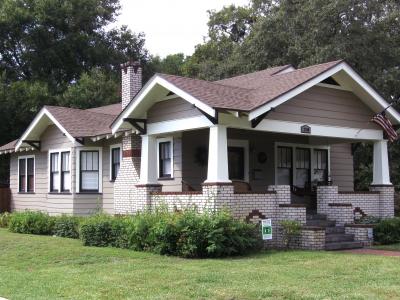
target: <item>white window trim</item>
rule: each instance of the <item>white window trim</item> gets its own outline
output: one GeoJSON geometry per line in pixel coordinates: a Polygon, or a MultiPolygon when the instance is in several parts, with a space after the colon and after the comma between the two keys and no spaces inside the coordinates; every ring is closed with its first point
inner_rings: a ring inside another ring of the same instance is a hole
{"type": "MultiPolygon", "coordinates": [[[[249,142],[248,140],[232,139],[228,139],[228,147],[237,147],[244,148],[244,180],[245,182],[249,182],[249,142]]],[[[239,180],[237,179],[231,179],[234,180],[239,180]]]]}
{"type": "Polygon", "coordinates": [[[17,187],[18,193],[35,193],[36,191],[36,160],[35,155],[28,155],[24,156],[18,156],[17,163],[18,184],[17,187]],[[33,168],[34,174],[34,179],[33,190],[34,191],[30,192],[27,191],[28,187],[28,182],[27,171],[28,173],[27,166],[27,159],[29,158],[33,158],[34,160],[34,164],[33,168]],[[20,159],[26,159],[25,162],[25,191],[20,191],[20,173],[19,163],[20,159]]]}
{"type": "MultiPolygon", "coordinates": [[[[122,160],[122,144],[113,144],[115,145],[110,145],[109,154],[109,179],[111,182],[113,181],[112,176],[112,150],[118,148],[120,148],[120,166],[121,168],[122,160]]],[[[116,180],[115,178],[114,182],[116,180]]]]}
{"type": "Polygon", "coordinates": [[[70,154],[69,163],[70,177],[70,181],[71,185],[69,193],[73,192],[72,191],[72,153],[71,148],[66,148],[64,149],[50,149],[48,152],[48,166],[47,170],[48,178],[48,192],[51,193],[66,193],[61,191],[61,153],[64,152],[69,152],[70,154]],[[51,154],[54,154],[52,153],[57,153],[59,154],[58,158],[59,178],[59,188],[57,192],[51,190],[51,181],[50,177],[51,175],[51,154]]]}
{"type": "Polygon", "coordinates": [[[90,192],[81,192],[80,189],[80,152],[83,151],[89,151],[93,150],[99,152],[99,188],[98,192],[93,192],[94,194],[97,193],[102,193],[103,181],[103,177],[102,151],[102,147],[77,147],[76,150],[76,179],[75,185],[76,187],[76,193],[86,193],[90,194],[90,192]]]}
{"type": "Polygon", "coordinates": [[[168,179],[174,179],[174,142],[173,137],[166,137],[164,138],[159,138],[156,140],[157,150],[157,178],[159,179],[163,179],[165,178],[160,178],[160,168],[159,164],[160,160],[159,149],[159,144],[165,142],[170,142],[171,144],[171,177],[168,177],[168,179]]]}
{"type": "MultiPolygon", "coordinates": [[[[275,184],[278,184],[277,180],[278,178],[277,174],[278,172],[278,164],[277,162],[278,154],[277,150],[279,146],[288,147],[292,148],[292,179],[296,178],[295,177],[296,168],[294,166],[295,162],[296,148],[305,148],[310,149],[310,166],[311,170],[314,170],[314,150],[322,149],[323,150],[327,150],[328,152],[328,179],[331,175],[330,145],[315,145],[303,144],[289,143],[275,142],[274,151],[274,180],[275,184]]],[[[311,181],[315,180],[314,179],[314,174],[315,173],[311,172],[311,181]]]]}

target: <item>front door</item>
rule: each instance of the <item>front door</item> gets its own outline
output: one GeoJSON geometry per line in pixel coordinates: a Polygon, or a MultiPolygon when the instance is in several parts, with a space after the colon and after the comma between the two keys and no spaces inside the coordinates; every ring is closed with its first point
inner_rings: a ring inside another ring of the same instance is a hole
{"type": "Polygon", "coordinates": [[[228,160],[229,178],[232,180],[245,180],[245,152],[243,147],[228,146],[228,160]]]}

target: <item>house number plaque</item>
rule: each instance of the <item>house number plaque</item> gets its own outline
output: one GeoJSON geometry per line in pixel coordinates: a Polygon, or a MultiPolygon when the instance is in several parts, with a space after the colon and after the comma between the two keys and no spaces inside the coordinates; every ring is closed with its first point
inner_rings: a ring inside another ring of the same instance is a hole
{"type": "Polygon", "coordinates": [[[303,125],[302,127],[301,125],[301,133],[308,134],[312,133],[311,132],[311,127],[307,125],[303,125]]]}

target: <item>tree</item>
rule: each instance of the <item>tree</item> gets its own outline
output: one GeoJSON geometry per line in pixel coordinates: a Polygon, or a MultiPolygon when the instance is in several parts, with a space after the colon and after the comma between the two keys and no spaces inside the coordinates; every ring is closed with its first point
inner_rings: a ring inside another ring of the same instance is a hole
{"type": "MultiPolygon", "coordinates": [[[[185,63],[186,73],[199,78],[213,80],[279,65],[292,64],[298,68],[337,59],[344,59],[351,65],[389,101],[400,98],[400,19],[400,2],[393,0],[339,0],[335,1],[317,0],[300,1],[296,0],[252,0],[249,6],[223,8],[220,12],[211,12],[209,26],[209,36],[203,44],[197,46],[195,52],[185,63]]],[[[355,165],[356,184],[361,188],[365,188],[366,179],[371,178],[371,164],[357,158],[369,156],[371,151],[369,146],[361,144],[356,154],[355,165]]],[[[400,168],[392,158],[392,181],[400,188],[400,168]]],[[[400,158],[400,146],[395,143],[390,146],[390,156],[394,158],[400,158]]]]}
{"type": "Polygon", "coordinates": [[[89,108],[98,107],[104,105],[116,103],[120,101],[119,88],[119,81],[113,78],[100,69],[96,69],[96,68],[87,73],[83,73],[81,77],[77,82],[70,85],[60,98],[59,103],[63,106],[85,109],[89,108]]]}

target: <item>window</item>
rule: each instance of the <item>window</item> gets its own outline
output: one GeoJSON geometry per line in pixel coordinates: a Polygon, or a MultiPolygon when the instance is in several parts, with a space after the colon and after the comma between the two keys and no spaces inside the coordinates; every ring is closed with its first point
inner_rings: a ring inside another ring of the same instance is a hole
{"type": "Polygon", "coordinates": [[[310,186],[311,182],[310,165],[310,149],[304,148],[296,148],[296,170],[295,185],[298,187],[304,188],[310,186]]]}
{"type": "Polygon", "coordinates": [[[291,185],[292,181],[292,148],[290,147],[285,147],[279,146],[277,149],[277,180],[278,184],[283,185],[291,185]]]}
{"type": "Polygon", "coordinates": [[[84,150],[80,152],[80,192],[99,192],[99,151],[95,150],[84,150]]]}
{"type": "Polygon", "coordinates": [[[173,173],[173,151],[172,144],[173,142],[171,138],[166,138],[168,139],[159,139],[158,142],[158,172],[159,178],[172,178],[173,176],[172,171],[173,173]]]}
{"type": "Polygon", "coordinates": [[[49,183],[49,191],[53,193],[66,192],[70,192],[71,188],[70,158],[70,151],[60,150],[51,150],[49,153],[49,173],[50,171],[49,178],[50,178],[49,183]]]}
{"type": "Polygon", "coordinates": [[[317,182],[322,183],[326,183],[328,180],[328,151],[324,149],[315,149],[314,152],[314,176],[317,182]]]}
{"type": "Polygon", "coordinates": [[[19,183],[18,184],[19,192],[23,193],[26,192],[34,192],[35,180],[35,167],[34,156],[27,156],[25,157],[19,157],[18,160],[18,179],[19,183]]]}
{"type": "Polygon", "coordinates": [[[120,145],[110,146],[110,179],[111,181],[115,181],[118,175],[119,170],[122,156],[121,147],[120,145]]]}
{"type": "Polygon", "coordinates": [[[243,147],[235,147],[231,146],[229,147],[228,148],[228,161],[229,179],[238,180],[245,180],[245,173],[244,152],[245,152],[243,147]]]}
{"type": "Polygon", "coordinates": [[[70,192],[71,190],[71,183],[70,164],[70,152],[61,152],[61,191],[64,192],[70,192]]]}
{"type": "Polygon", "coordinates": [[[59,190],[59,182],[60,184],[59,178],[60,180],[59,173],[59,153],[57,152],[55,153],[50,153],[50,192],[58,192],[59,190]]]}

